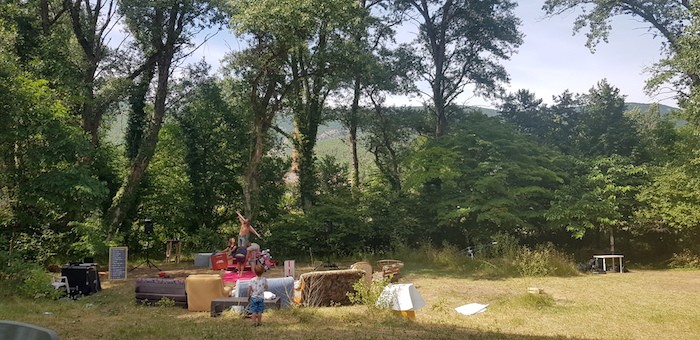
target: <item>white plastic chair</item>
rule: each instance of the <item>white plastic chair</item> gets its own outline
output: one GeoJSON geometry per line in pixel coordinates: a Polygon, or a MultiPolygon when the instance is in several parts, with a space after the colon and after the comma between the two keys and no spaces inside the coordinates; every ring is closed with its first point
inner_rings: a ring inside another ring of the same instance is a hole
{"type": "Polygon", "coordinates": [[[63,287],[65,287],[66,292],[69,296],[70,294],[70,289],[67,276],[56,276],[52,277],[52,286],[56,289],[60,289],[63,287]]]}

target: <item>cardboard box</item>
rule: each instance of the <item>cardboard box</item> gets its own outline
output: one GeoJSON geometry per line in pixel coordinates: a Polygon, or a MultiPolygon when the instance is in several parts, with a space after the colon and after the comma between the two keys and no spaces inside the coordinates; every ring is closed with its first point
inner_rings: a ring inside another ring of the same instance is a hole
{"type": "Polygon", "coordinates": [[[211,263],[211,269],[214,270],[226,270],[229,264],[228,263],[228,255],[224,253],[219,254],[211,255],[210,259],[211,263]]]}

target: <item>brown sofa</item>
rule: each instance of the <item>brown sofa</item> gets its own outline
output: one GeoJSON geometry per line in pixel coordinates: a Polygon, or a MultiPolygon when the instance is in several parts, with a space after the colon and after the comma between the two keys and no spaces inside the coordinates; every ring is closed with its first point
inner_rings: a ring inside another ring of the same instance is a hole
{"type": "Polygon", "coordinates": [[[297,302],[307,306],[329,306],[333,304],[351,304],[347,295],[348,292],[354,293],[353,284],[364,278],[365,272],[361,270],[352,269],[346,270],[338,270],[322,271],[305,273],[300,275],[300,293],[297,302]]]}
{"type": "Polygon", "coordinates": [[[187,307],[187,300],[185,286],[185,280],[176,278],[137,278],[135,288],[135,298],[137,302],[149,304],[156,302],[164,298],[168,298],[174,301],[177,306],[187,307]]]}

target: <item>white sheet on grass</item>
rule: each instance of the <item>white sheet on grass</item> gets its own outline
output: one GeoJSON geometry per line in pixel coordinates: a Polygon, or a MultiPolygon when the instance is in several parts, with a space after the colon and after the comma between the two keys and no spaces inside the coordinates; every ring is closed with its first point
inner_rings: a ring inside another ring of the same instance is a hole
{"type": "Polygon", "coordinates": [[[455,309],[458,313],[466,315],[471,315],[484,312],[485,311],[488,304],[471,303],[455,308],[455,309]]]}
{"type": "Polygon", "coordinates": [[[426,304],[422,297],[413,284],[389,284],[384,289],[377,300],[376,305],[382,307],[387,307],[397,311],[415,311],[425,306],[426,304]]]}

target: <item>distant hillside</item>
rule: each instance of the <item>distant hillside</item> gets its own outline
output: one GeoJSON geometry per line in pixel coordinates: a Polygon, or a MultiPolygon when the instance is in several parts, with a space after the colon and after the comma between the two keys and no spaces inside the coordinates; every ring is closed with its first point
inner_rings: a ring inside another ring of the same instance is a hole
{"type": "MultiPolygon", "coordinates": [[[[349,145],[347,141],[347,132],[338,122],[333,122],[319,127],[318,140],[316,147],[316,154],[319,158],[325,155],[331,155],[337,158],[339,162],[349,164],[351,161],[351,153],[349,145]]],[[[360,161],[361,167],[368,167],[373,168],[374,166],[372,155],[361,147],[359,151],[361,160],[360,161]]],[[[643,111],[647,111],[652,104],[630,102],[626,104],[628,111],[637,108],[643,111]]],[[[498,116],[498,111],[492,108],[476,107],[467,107],[478,110],[490,117],[498,116]]],[[[665,115],[671,112],[679,110],[678,108],[660,104],[659,105],[660,114],[665,115]]],[[[291,131],[291,122],[289,122],[289,131],[291,131]]],[[[415,107],[415,109],[421,109],[421,107],[415,107]]]]}
{"type": "MultiPolygon", "coordinates": [[[[316,149],[318,156],[331,155],[346,163],[350,163],[350,150],[347,140],[347,132],[339,122],[333,121],[319,126],[318,135],[318,141],[316,149]]],[[[127,114],[120,114],[115,117],[111,123],[107,133],[107,139],[117,145],[123,144],[123,137],[126,130],[127,114]]],[[[293,129],[292,121],[290,117],[280,117],[276,122],[282,130],[291,133],[293,129]]],[[[644,112],[653,104],[630,102],[626,103],[628,110],[638,108],[644,112]]],[[[496,109],[490,108],[467,106],[469,108],[478,110],[490,117],[499,116],[496,109]]],[[[660,113],[664,115],[680,109],[670,106],[659,104],[660,113]]],[[[361,149],[363,161],[370,161],[372,156],[365,151],[361,149]]],[[[291,146],[288,145],[286,152],[291,152],[291,146]]],[[[423,107],[413,107],[418,110],[423,107]]]]}
{"type": "MultiPolygon", "coordinates": [[[[654,105],[653,104],[641,103],[631,102],[627,102],[629,103],[626,103],[627,110],[631,110],[637,108],[641,111],[643,112],[648,110],[650,106],[654,105]]],[[[674,111],[678,111],[681,109],[661,104],[657,104],[659,105],[659,110],[662,115],[666,115],[674,111]]]]}

